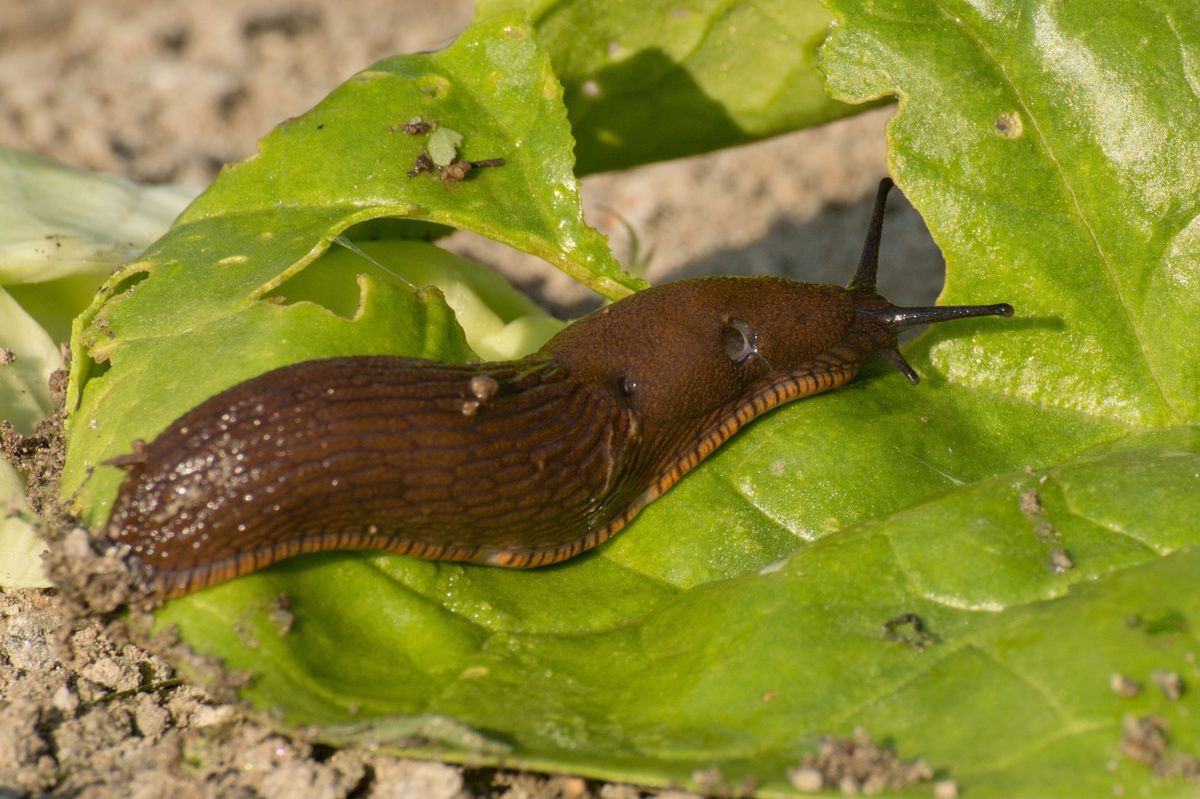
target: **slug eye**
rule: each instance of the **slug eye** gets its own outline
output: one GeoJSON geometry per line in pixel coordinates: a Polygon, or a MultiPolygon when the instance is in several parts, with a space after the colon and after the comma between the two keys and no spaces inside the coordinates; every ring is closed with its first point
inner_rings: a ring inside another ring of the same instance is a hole
{"type": "Polygon", "coordinates": [[[730,318],[724,324],[721,331],[723,348],[730,359],[735,365],[741,364],[758,353],[755,333],[747,322],[738,318],[730,318]]]}
{"type": "Polygon", "coordinates": [[[621,377],[617,380],[620,393],[627,398],[632,398],[636,393],[638,389],[638,383],[633,379],[626,377],[621,377]]]}

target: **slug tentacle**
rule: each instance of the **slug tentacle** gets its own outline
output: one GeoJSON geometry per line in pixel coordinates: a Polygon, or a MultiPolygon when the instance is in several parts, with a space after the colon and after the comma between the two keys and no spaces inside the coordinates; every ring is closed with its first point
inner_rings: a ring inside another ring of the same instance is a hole
{"type": "Polygon", "coordinates": [[[887,196],[894,184],[890,176],[880,180],[872,214],[856,274],[848,285],[848,291],[871,294],[876,292],[878,261],[887,196]]]}
{"type": "Polygon", "coordinates": [[[898,308],[875,291],[886,196],[892,181],[881,182],[859,268],[847,289],[770,277],[715,277],[681,281],[640,292],[567,326],[537,353],[519,361],[473,365],[450,365],[399,357],[345,357],[299,363],[266,373],[213,396],[171,424],[154,440],[108,462],[126,473],[108,521],[107,535],[128,545],[145,570],[150,591],[165,597],[194,591],[305,552],[371,548],[429,558],[472,561],[510,567],[531,567],[567,559],[606,540],[754,418],[781,405],[840,387],[853,379],[867,360],[877,357],[892,363],[915,384],[919,378],[899,352],[896,335],[909,326],[974,316],[1012,314],[1007,304],[929,308],[898,308]]]}
{"type": "Polygon", "coordinates": [[[904,374],[911,384],[919,383],[920,377],[900,353],[896,336],[900,331],[916,326],[978,316],[1013,316],[1013,307],[1008,304],[926,307],[898,307],[877,294],[876,287],[878,263],[887,196],[894,183],[889,177],[880,181],[866,238],[858,269],[847,290],[856,295],[858,312],[865,318],[858,324],[865,328],[875,327],[873,348],[876,355],[892,365],[904,374]]]}

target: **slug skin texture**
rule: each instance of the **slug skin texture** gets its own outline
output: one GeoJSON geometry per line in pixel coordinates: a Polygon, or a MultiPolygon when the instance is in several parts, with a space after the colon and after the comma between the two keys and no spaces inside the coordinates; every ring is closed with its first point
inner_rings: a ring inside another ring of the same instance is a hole
{"type": "Polygon", "coordinates": [[[882,181],[859,270],[848,289],[772,277],[707,277],[654,287],[592,313],[560,332],[536,353],[518,361],[459,366],[393,356],[345,357],[296,363],[238,384],[187,412],[154,440],[113,461],[127,471],[106,527],[109,538],[129,544],[152,593],[164,598],[194,591],[305,552],[372,548],[425,557],[523,568],[558,562],[595,546],[621,530],[635,515],[753,418],[780,405],[845,385],[872,357],[881,357],[918,380],[897,349],[896,335],[906,327],[972,316],[1013,314],[1010,305],[897,308],[875,292],[875,274],[885,198],[891,181],[882,181]]]}

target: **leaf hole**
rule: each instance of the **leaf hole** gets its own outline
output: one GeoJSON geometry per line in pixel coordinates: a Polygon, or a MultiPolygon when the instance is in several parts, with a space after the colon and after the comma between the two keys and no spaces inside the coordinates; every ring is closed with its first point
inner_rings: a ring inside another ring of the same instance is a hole
{"type": "MultiPolygon", "coordinates": [[[[377,280],[405,284],[405,280],[368,253],[364,256],[335,243],[323,254],[299,272],[259,298],[263,301],[286,306],[304,302],[313,303],[340,317],[352,319],[358,315],[363,303],[362,288],[358,282],[359,275],[369,275],[377,280]]],[[[348,229],[343,235],[356,245],[386,239],[420,240],[429,241],[451,229],[439,225],[405,219],[383,218],[360,223],[348,229]]]]}
{"type": "Polygon", "coordinates": [[[110,292],[110,296],[115,297],[130,291],[138,284],[149,276],[149,271],[142,270],[134,272],[124,277],[111,287],[110,292]]]}

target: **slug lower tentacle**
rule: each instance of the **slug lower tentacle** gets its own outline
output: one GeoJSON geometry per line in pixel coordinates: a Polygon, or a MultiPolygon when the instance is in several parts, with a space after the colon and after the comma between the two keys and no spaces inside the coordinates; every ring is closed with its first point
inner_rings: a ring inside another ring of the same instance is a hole
{"type": "Polygon", "coordinates": [[[425,557],[525,568],[564,560],[605,541],[746,423],[773,407],[845,385],[872,356],[888,359],[916,383],[918,377],[898,352],[896,333],[909,326],[971,316],[1012,314],[1010,305],[898,308],[875,292],[875,276],[886,194],[892,182],[882,181],[859,270],[848,289],[769,277],[714,277],[683,281],[646,290],[600,310],[564,329],[535,354],[519,361],[462,366],[398,357],[345,357],[299,363],[271,371],[214,396],[177,420],[154,440],[113,462],[128,471],[108,521],[108,535],[127,544],[144,565],[153,593],[169,597],[200,589],[304,552],[371,547],[425,557]]]}

